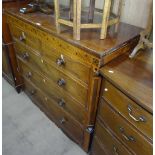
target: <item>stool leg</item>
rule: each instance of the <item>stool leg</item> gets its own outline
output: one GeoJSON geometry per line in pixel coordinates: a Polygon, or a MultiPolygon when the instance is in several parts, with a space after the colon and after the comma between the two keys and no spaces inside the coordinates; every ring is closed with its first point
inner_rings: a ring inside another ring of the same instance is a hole
{"type": "Polygon", "coordinates": [[[58,20],[60,16],[60,11],[59,0],[54,0],[55,10],[55,19],[57,32],[60,33],[60,25],[58,21],[58,20]]]}
{"type": "Polygon", "coordinates": [[[91,22],[89,23],[93,22],[94,17],[95,5],[95,0],[90,0],[89,11],[88,18],[88,22],[91,22]]]}
{"type": "Polygon", "coordinates": [[[70,0],[70,5],[69,18],[72,22],[73,19],[73,0],[70,0]]]}
{"type": "Polygon", "coordinates": [[[73,36],[75,40],[80,40],[80,34],[81,20],[81,0],[74,0],[74,8],[73,23],[73,34],[74,32],[73,36]]]}
{"type": "Polygon", "coordinates": [[[122,6],[122,0],[119,0],[118,10],[117,15],[119,19],[119,21],[116,25],[115,23],[115,32],[119,31],[118,30],[118,28],[120,21],[121,12],[122,6]]]}
{"type": "Polygon", "coordinates": [[[100,39],[105,39],[107,34],[108,23],[109,19],[110,11],[111,4],[111,0],[106,0],[104,1],[103,14],[102,23],[101,30],[100,39]]]}

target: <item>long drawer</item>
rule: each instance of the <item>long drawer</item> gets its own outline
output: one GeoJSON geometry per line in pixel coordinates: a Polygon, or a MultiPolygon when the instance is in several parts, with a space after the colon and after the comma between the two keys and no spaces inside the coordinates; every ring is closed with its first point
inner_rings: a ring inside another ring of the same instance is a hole
{"type": "Polygon", "coordinates": [[[152,155],[153,152],[152,143],[151,143],[143,136],[131,125],[123,118],[119,115],[120,114],[116,112],[104,101],[103,100],[100,104],[99,110],[98,114],[100,119],[108,126],[109,130],[115,134],[120,140],[134,152],[137,154],[148,155],[152,155]]]}
{"type": "Polygon", "coordinates": [[[45,77],[43,75],[39,74],[35,71],[19,60],[19,63],[21,67],[21,72],[24,78],[32,82],[33,83],[39,88],[45,92],[48,96],[52,98],[59,107],[65,110],[71,114],[79,123],[84,124],[85,120],[85,118],[86,112],[84,107],[83,107],[70,96],[62,89],[60,88],[45,77]]]}
{"type": "Polygon", "coordinates": [[[96,129],[95,132],[95,136],[101,144],[99,145],[103,146],[104,149],[107,154],[108,155],[116,154],[123,155],[131,155],[131,154],[117,139],[112,135],[111,134],[105,127],[101,122],[102,121],[97,120],[95,128],[96,129]]]}
{"type": "Polygon", "coordinates": [[[35,34],[36,33],[32,34],[23,30],[16,26],[12,25],[10,25],[11,32],[14,39],[18,44],[21,43],[28,46],[33,49],[45,59],[50,62],[51,62],[62,70],[70,73],[78,78],[87,84],[89,83],[90,66],[87,65],[83,63],[81,63],[76,59],[69,58],[64,51],[53,47],[53,43],[47,40],[46,42],[36,38],[35,34]]]}
{"type": "Polygon", "coordinates": [[[117,111],[126,119],[139,130],[151,140],[152,140],[153,134],[153,119],[152,115],[138,105],[117,89],[111,84],[108,81],[104,80],[102,86],[102,92],[101,94],[106,101],[117,111]]]}
{"type": "Polygon", "coordinates": [[[33,101],[40,102],[38,103],[39,105],[41,101],[41,104],[44,108],[43,112],[47,113],[50,118],[66,133],[76,142],[81,145],[83,140],[83,129],[71,116],[58,106],[56,105],[55,101],[52,100],[47,96],[38,88],[30,82],[29,82],[26,80],[24,80],[25,88],[26,93],[30,96],[33,101]],[[46,111],[45,109],[46,107],[46,111]]]}
{"type": "Polygon", "coordinates": [[[46,77],[48,77],[56,84],[65,91],[71,94],[72,98],[73,97],[81,103],[81,104],[86,105],[87,103],[87,96],[88,90],[87,86],[83,86],[80,82],[73,78],[65,74],[54,67],[50,64],[43,60],[41,56],[37,55],[37,54],[32,52],[24,47],[25,46],[21,46],[18,44],[15,45],[16,49],[16,52],[19,58],[25,62],[25,63],[34,68],[34,70],[38,71],[43,74],[45,74],[46,77]]]}

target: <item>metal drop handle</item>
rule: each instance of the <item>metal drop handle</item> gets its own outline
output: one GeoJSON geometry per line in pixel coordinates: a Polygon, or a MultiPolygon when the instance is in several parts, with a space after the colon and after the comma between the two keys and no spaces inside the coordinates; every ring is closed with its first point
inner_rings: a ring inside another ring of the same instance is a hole
{"type": "Polygon", "coordinates": [[[32,73],[30,72],[29,71],[26,75],[26,77],[30,79],[32,77],[32,73]]]}
{"type": "Polygon", "coordinates": [[[25,41],[26,39],[25,33],[23,31],[21,35],[19,38],[20,41],[25,41]]]}
{"type": "Polygon", "coordinates": [[[57,82],[58,85],[61,86],[65,85],[66,83],[64,79],[59,79],[57,82]]]}
{"type": "Polygon", "coordinates": [[[65,105],[65,101],[62,99],[61,98],[58,102],[58,104],[60,107],[64,107],[65,105]]]}
{"type": "Polygon", "coordinates": [[[27,52],[22,55],[23,60],[28,60],[29,56],[29,54],[27,52]]]}
{"type": "Polygon", "coordinates": [[[130,105],[128,105],[128,113],[131,118],[135,121],[138,122],[146,122],[146,118],[144,116],[140,116],[136,118],[137,117],[133,115],[132,112],[132,106],[130,105]]]}
{"type": "Polygon", "coordinates": [[[118,150],[119,149],[115,147],[117,146],[113,146],[113,150],[115,155],[119,155],[118,150]]]}
{"type": "Polygon", "coordinates": [[[60,121],[61,124],[64,124],[66,122],[65,118],[62,118],[60,121]]]}
{"type": "Polygon", "coordinates": [[[125,139],[128,141],[130,141],[134,142],[135,140],[136,139],[132,136],[128,136],[125,132],[124,128],[122,127],[120,127],[120,131],[122,135],[124,138],[125,139]]]}

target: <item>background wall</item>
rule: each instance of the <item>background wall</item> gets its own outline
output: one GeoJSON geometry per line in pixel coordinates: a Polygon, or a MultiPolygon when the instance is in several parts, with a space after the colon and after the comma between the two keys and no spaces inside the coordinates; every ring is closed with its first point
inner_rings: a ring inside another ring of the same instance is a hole
{"type": "MultiPolygon", "coordinates": [[[[146,25],[147,19],[148,17],[149,7],[152,0],[123,0],[122,13],[121,17],[121,21],[129,24],[137,26],[142,27],[144,28],[146,25]]],[[[102,9],[103,7],[104,0],[96,0],[96,8],[98,8],[102,9]]],[[[82,0],[82,6],[88,6],[90,0],[82,0]]],[[[59,1],[63,4],[68,4],[69,0],[61,0],[59,1]]],[[[113,0],[117,3],[118,0],[113,0]]],[[[49,1],[51,0],[47,0],[49,1]]]]}

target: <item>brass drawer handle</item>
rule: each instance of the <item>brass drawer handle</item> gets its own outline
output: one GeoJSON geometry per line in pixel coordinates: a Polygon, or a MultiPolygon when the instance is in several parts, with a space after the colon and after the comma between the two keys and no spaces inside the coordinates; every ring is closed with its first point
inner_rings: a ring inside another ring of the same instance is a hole
{"type": "Polygon", "coordinates": [[[57,82],[58,85],[61,86],[65,85],[66,83],[64,79],[59,79],[57,82]]]}
{"type": "Polygon", "coordinates": [[[19,38],[20,41],[25,41],[26,39],[25,33],[23,31],[21,35],[19,38]]]}
{"type": "Polygon", "coordinates": [[[36,94],[36,89],[35,91],[34,89],[30,91],[30,93],[32,96],[36,94]]]}
{"type": "Polygon", "coordinates": [[[113,149],[115,155],[119,155],[118,150],[118,149],[114,144],[113,149]]]}
{"type": "Polygon", "coordinates": [[[126,135],[125,131],[123,127],[120,127],[120,131],[122,135],[127,141],[131,141],[134,142],[135,140],[136,139],[132,136],[130,136],[126,135]]]}
{"type": "Polygon", "coordinates": [[[58,102],[58,104],[60,107],[64,107],[65,106],[65,102],[64,99],[60,99],[58,102]]]}
{"type": "Polygon", "coordinates": [[[64,124],[66,121],[65,117],[64,119],[63,117],[60,121],[60,124],[64,124]]]}
{"type": "Polygon", "coordinates": [[[65,64],[65,63],[64,59],[60,58],[59,57],[56,61],[56,64],[59,66],[61,66],[65,64]]]}
{"type": "Polygon", "coordinates": [[[29,58],[29,54],[27,52],[23,54],[22,57],[23,60],[28,60],[29,58]]]}
{"type": "Polygon", "coordinates": [[[128,113],[129,115],[134,121],[139,122],[146,122],[146,118],[143,116],[139,116],[137,119],[134,115],[133,117],[132,110],[132,106],[130,105],[128,105],[128,113]]]}
{"type": "Polygon", "coordinates": [[[26,75],[26,76],[29,80],[32,76],[32,73],[30,72],[29,71],[26,75]]]}

